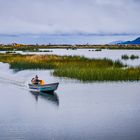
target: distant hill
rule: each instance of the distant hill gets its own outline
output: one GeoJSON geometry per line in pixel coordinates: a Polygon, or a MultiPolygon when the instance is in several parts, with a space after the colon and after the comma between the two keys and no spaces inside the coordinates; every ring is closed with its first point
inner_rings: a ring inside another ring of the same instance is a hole
{"type": "Polygon", "coordinates": [[[136,39],[131,41],[121,42],[116,44],[130,44],[135,45],[139,44],[140,46],[140,37],[139,37],[136,39]]]}
{"type": "Polygon", "coordinates": [[[111,45],[120,44],[124,42],[120,40],[118,41],[116,41],[109,43],[111,45]]]}

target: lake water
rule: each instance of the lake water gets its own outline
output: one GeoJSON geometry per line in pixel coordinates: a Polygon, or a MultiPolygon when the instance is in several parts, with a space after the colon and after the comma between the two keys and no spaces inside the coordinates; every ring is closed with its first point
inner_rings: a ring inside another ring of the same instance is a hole
{"type": "Polygon", "coordinates": [[[11,70],[9,70],[9,65],[7,64],[0,63],[0,113],[0,140],[139,140],[140,138],[140,82],[103,82],[83,83],[76,80],[54,77],[51,75],[51,71],[37,70],[26,70],[15,73],[11,70]],[[27,84],[29,83],[31,78],[37,74],[42,80],[42,78],[49,83],[58,81],[60,84],[57,91],[54,95],[37,96],[29,92],[27,84]]]}

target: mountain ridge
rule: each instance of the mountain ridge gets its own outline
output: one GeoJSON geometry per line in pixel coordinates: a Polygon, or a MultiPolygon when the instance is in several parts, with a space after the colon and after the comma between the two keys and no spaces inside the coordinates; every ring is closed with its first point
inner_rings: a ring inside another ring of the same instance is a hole
{"type": "Polygon", "coordinates": [[[124,44],[128,45],[130,44],[131,45],[140,45],[140,37],[137,38],[131,41],[127,41],[118,43],[116,44],[123,44],[126,45],[124,44]]]}

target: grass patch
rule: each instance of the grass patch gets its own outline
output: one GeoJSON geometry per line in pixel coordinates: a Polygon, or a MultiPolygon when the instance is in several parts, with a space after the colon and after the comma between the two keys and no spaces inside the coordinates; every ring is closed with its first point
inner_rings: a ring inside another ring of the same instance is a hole
{"type": "Polygon", "coordinates": [[[135,55],[131,55],[130,58],[131,60],[138,59],[139,59],[139,56],[135,55]]]}
{"type": "Polygon", "coordinates": [[[140,68],[135,68],[121,69],[117,68],[99,69],[100,68],[93,69],[89,68],[85,69],[83,68],[79,70],[79,69],[75,67],[75,68],[70,67],[72,68],[63,69],[63,68],[55,70],[54,73],[54,75],[61,77],[66,77],[78,79],[84,81],[129,81],[140,80],[140,68]]]}
{"type": "Polygon", "coordinates": [[[30,55],[10,54],[0,54],[0,61],[3,62],[8,63],[10,64],[10,68],[18,70],[29,69],[54,69],[53,75],[61,77],[65,77],[72,78],[84,81],[125,81],[132,80],[132,81],[136,80],[140,80],[140,67],[132,68],[128,68],[119,61],[114,61],[107,59],[89,59],[84,57],[76,56],[67,56],[47,55],[30,55]]]}
{"type": "Polygon", "coordinates": [[[9,54],[15,54],[17,52],[13,51],[7,51],[4,53],[9,54]]]}
{"type": "Polygon", "coordinates": [[[95,49],[95,51],[102,51],[102,49],[95,49]]]}
{"type": "Polygon", "coordinates": [[[129,58],[129,56],[125,54],[126,55],[122,55],[121,58],[124,60],[128,60],[129,58]]]}
{"type": "Polygon", "coordinates": [[[132,59],[130,60],[139,59],[139,56],[137,55],[133,55],[129,56],[125,54],[126,55],[122,55],[121,58],[125,60],[132,59]]]}

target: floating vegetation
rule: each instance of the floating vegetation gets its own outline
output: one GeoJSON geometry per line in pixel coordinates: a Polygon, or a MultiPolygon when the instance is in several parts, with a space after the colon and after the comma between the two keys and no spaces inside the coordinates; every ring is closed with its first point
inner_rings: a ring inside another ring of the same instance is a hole
{"type": "Polygon", "coordinates": [[[132,59],[130,60],[139,59],[139,56],[137,55],[133,55],[129,56],[125,54],[126,55],[122,55],[121,58],[125,60],[132,59]]]}
{"type": "Polygon", "coordinates": [[[131,54],[130,59],[134,60],[135,59],[139,59],[139,56],[137,55],[132,55],[131,54]]]}
{"type": "Polygon", "coordinates": [[[95,51],[102,51],[102,49],[95,49],[95,51]]]}
{"type": "Polygon", "coordinates": [[[4,53],[9,54],[15,54],[17,52],[13,51],[7,51],[4,53]]]}
{"type": "Polygon", "coordinates": [[[40,50],[37,52],[54,52],[51,50],[40,50]]]}
{"type": "Polygon", "coordinates": [[[125,54],[126,55],[122,55],[121,58],[125,60],[128,60],[129,58],[129,56],[125,54]]]}

